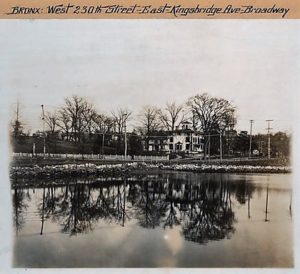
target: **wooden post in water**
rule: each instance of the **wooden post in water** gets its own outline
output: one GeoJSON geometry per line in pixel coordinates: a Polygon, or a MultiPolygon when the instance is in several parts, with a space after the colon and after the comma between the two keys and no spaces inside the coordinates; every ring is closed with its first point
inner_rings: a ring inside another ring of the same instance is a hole
{"type": "Polygon", "coordinates": [[[268,211],[268,189],[269,189],[267,184],[267,188],[266,201],[265,216],[265,222],[270,221],[267,219],[268,211]]]}

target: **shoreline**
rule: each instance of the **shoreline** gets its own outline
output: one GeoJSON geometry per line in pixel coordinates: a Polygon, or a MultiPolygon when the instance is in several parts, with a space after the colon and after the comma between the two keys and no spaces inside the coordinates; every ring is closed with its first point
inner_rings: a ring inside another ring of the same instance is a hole
{"type": "Polygon", "coordinates": [[[190,172],[203,173],[282,173],[291,173],[292,169],[288,166],[254,165],[212,164],[196,164],[190,163],[186,164],[170,163],[156,163],[134,162],[130,163],[104,164],[85,163],[83,164],[67,164],[49,165],[41,166],[37,165],[33,166],[10,166],[10,179],[27,178],[54,178],[94,176],[127,176],[137,171],[145,173],[149,172],[168,171],[190,172]]]}

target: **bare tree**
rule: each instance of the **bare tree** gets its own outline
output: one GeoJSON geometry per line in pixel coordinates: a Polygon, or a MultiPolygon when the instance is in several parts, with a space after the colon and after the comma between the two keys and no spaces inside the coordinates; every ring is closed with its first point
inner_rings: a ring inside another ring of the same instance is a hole
{"type": "Polygon", "coordinates": [[[115,124],[115,131],[117,131],[117,133],[121,133],[124,131],[124,127],[127,122],[130,118],[132,113],[129,109],[125,108],[120,108],[116,111],[112,111],[111,113],[113,118],[113,120],[115,124]]]}
{"type": "Polygon", "coordinates": [[[55,132],[55,130],[58,125],[58,120],[59,118],[56,112],[50,113],[52,112],[47,112],[45,116],[45,121],[50,130],[51,134],[54,134],[55,132]]]}
{"type": "Polygon", "coordinates": [[[95,114],[92,121],[93,132],[112,132],[114,128],[114,118],[112,117],[110,117],[104,114],[100,114],[96,113],[95,114]]]}
{"type": "Polygon", "coordinates": [[[205,93],[203,94],[197,95],[189,98],[187,104],[191,111],[193,115],[197,128],[203,132],[204,136],[204,152],[206,157],[206,148],[208,143],[207,140],[208,140],[207,136],[212,132],[216,132],[223,133],[227,127],[232,126],[236,123],[235,112],[235,108],[232,103],[227,100],[222,98],[212,97],[205,93]]]}
{"type": "Polygon", "coordinates": [[[65,98],[65,107],[62,107],[61,111],[66,118],[71,121],[71,134],[72,139],[76,142],[80,141],[81,136],[85,132],[91,132],[91,125],[93,118],[95,115],[95,111],[93,105],[86,100],[88,99],[74,95],[70,98],[65,98]]]}
{"type": "Polygon", "coordinates": [[[153,106],[144,106],[139,115],[139,119],[140,123],[139,131],[143,134],[147,134],[146,135],[154,131],[156,131],[161,129],[161,122],[159,118],[159,109],[153,106]]]}
{"type": "Polygon", "coordinates": [[[183,105],[176,105],[175,101],[171,103],[167,103],[165,109],[159,111],[159,116],[162,123],[165,129],[174,131],[178,125],[179,126],[184,118],[183,107],[183,105]]]}
{"type": "Polygon", "coordinates": [[[70,133],[72,126],[72,122],[71,118],[68,114],[68,113],[63,110],[65,109],[61,109],[58,114],[58,119],[57,126],[62,129],[65,135],[67,141],[71,140],[70,139],[70,133]]]}

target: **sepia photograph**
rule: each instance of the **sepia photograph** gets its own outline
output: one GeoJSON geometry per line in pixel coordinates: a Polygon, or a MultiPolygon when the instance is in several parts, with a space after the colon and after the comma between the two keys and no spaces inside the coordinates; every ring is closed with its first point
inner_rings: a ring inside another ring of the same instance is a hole
{"type": "Polygon", "coordinates": [[[5,206],[9,221],[12,241],[11,268],[278,268],[285,269],[295,267],[294,245],[293,148],[295,94],[299,86],[297,63],[295,56],[299,56],[299,21],[260,20],[100,20],[3,20],[0,27],[7,30],[0,38],[1,49],[0,81],[5,103],[8,107],[7,121],[9,180],[3,183],[10,191],[9,202],[5,206]]]}

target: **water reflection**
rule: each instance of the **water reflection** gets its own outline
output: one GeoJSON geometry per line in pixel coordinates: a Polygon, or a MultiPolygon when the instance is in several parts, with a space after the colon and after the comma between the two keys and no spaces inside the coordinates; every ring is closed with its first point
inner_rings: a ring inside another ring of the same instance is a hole
{"type": "Polygon", "coordinates": [[[26,220],[25,215],[32,195],[37,195],[37,212],[40,222],[40,234],[44,234],[45,222],[49,221],[59,224],[62,232],[71,235],[90,232],[94,229],[99,220],[124,226],[130,221],[134,220],[141,227],[151,229],[158,227],[167,228],[179,227],[184,239],[202,244],[208,241],[229,238],[234,232],[235,214],[232,208],[232,196],[241,204],[248,202],[248,215],[250,219],[250,200],[255,187],[251,182],[244,180],[235,180],[233,184],[220,174],[196,179],[182,174],[157,174],[159,175],[136,176],[124,178],[103,178],[84,180],[57,181],[53,183],[39,182],[40,186],[35,188],[37,194],[30,194],[30,186],[23,188],[19,184],[15,184],[12,191],[14,208],[14,224],[18,232],[24,225],[26,220]]]}
{"type": "Polygon", "coordinates": [[[18,188],[14,188],[13,191],[12,199],[14,208],[13,221],[14,225],[16,229],[16,233],[24,226],[25,222],[25,216],[24,216],[27,209],[28,205],[27,203],[31,201],[31,197],[28,190],[27,191],[23,189],[18,188]]]}

